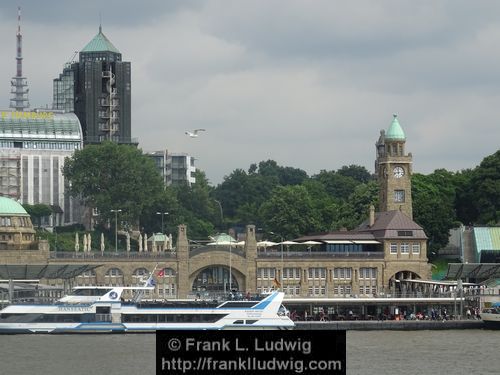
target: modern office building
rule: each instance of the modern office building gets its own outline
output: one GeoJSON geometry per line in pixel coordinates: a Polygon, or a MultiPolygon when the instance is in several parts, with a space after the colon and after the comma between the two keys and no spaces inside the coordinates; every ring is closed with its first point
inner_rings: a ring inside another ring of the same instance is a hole
{"type": "Polygon", "coordinates": [[[185,153],[170,153],[167,150],[163,151],[155,151],[146,154],[153,159],[158,171],[162,177],[166,186],[177,185],[190,185],[196,182],[195,175],[196,170],[195,163],[195,158],[185,153]]]}
{"type": "Polygon", "coordinates": [[[122,61],[122,55],[103,33],[99,26],[99,32],[79,53],[79,61],[67,63],[62,73],[53,82],[53,108],[75,113],[79,119],[82,126],[85,144],[94,144],[109,140],[119,143],[136,144],[137,142],[131,138],[131,63],[122,61]]]}
{"type": "Polygon", "coordinates": [[[0,110],[0,195],[14,199],[24,204],[45,204],[52,207],[54,214],[45,220],[44,225],[63,225],[78,222],[81,214],[80,208],[75,199],[69,196],[62,171],[66,158],[72,156],[75,151],[82,148],[82,133],[80,123],[77,117],[71,113],[60,113],[46,110],[40,111],[23,112],[6,110],[0,110]]]}

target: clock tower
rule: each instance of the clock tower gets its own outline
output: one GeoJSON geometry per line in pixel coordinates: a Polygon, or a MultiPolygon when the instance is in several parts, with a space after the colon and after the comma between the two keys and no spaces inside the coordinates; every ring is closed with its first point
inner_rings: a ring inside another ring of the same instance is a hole
{"type": "Polygon", "coordinates": [[[412,163],[412,153],[405,154],[405,147],[406,137],[396,115],[395,114],[393,120],[387,132],[381,130],[379,139],[376,143],[376,151],[377,155],[375,163],[375,173],[377,174],[380,190],[379,194],[380,212],[396,210],[400,210],[412,220],[412,206],[411,185],[412,163]]]}

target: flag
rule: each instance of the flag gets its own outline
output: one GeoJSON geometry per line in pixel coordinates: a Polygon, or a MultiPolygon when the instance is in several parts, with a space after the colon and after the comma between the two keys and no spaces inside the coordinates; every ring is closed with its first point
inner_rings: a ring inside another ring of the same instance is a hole
{"type": "Polygon", "coordinates": [[[281,288],[281,283],[277,280],[276,276],[273,281],[273,283],[274,287],[279,288],[281,288]]]}
{"type": "Polygon", "coordinates": [[[157,274],[158,277],[163,277],[165,276],[165,272],[163,268],[162,270],[160,270],[157,274]]]}
{"type": "Polygon", "coordinates": [[[149,287],[154,287],[156,284],[155,279],[154,281],[153,277],[150,277],[147,281],[146,286],[149,287]]]}

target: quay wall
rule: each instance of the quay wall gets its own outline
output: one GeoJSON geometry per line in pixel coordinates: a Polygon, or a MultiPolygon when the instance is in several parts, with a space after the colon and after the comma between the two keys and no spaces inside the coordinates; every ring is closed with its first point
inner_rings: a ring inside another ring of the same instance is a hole
{"type": "Polygon", "coordinates": [[[295,322],[296,326],[295,327],[296,330],[358,330],[362,331],[375,330],[434,330],[457,329],[480,329],[484,328],[484,323],[480,320],[464,320],[442,321],[386,321],[333,321],[321,322],[317,321],[305,322],[295,322]]]}

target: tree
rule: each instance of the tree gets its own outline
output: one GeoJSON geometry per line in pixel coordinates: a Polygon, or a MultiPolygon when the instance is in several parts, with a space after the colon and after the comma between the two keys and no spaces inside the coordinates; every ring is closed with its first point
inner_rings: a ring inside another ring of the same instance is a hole
{"type": "Polygon", "coordinates": [[[53,212],[50,206],[43,204],[37,204],[33,205],[25,204],[23,206],[24,208],[31,217],[36,219],[37,225],[40,229],[41,223],[41,218],[51,216],[53,212]]]}
{"type": "Polygon", "coordinates": [[[415,222],[422,226],[426,234],[429,238],[429,254],[437,251],[447,245],[449,236],[449,230],[457,225],[454,206],[455,200],[454,174],[443,169],[440,169],[427,176],[416,173],[412,177],[413,214],[415,222]]]}
{"type": "Polygon", "coordinates": [[[100,218],[102,222],[108,219],[114,219],[114,214],[110,211],[114,209],[121,209],[120,220],[136,222],[141,215],[153,214],[153,204],[163,192],[164,186],[162,179],[155,166],[153,161],[138,149],[129,145],[121,145],[111,142],[104,142],[98,145],[90,145],[81,150],[76,151],[74,155],[66,161],[63,171],[65,177],[69,183],[71,195],[82,198],[87,206],[97,208],[100,213],[100,218]]]}
{"type": "Polygon", "coordinates": [[[366,183],[373,179],[371,175],[364,166],[352,165],[348,165],[350,166],[344,166],[337,171],[337,173],[343,176],[350,177],[361,183],[366,183]]]}
{"type": "Polygon", "coordinates": [[[343,175],[333,171],[329,171],[321,170],[318,175],[313,176],[313,180],[314,179],[322,183],[325,187],[327,192],[334,197],[339,200],[345,200],[353,193],[355,188],[361,183],[352,177],[343,175]]]}
{"type": "Polygon", "coordinates": [[[271,231],[278,233],[285,237],[295,237],[306,233],[317,232],[320,228],[320,224],[317,219],[317,212],[314,208],[312,200],[307,190],[304,186],[279,186],[274,190],[270,199],[261,205],[263,224],[268,232],[271,231]]]}
{"type": "Polygon", "coordinates": [[[500,149],[496,153],[486,157],[474,171],[471,180],[471,187],[474,204],[478,214],[476,221],[480,224],[485,224],[494,225],[500,222],[500,149]]]}

